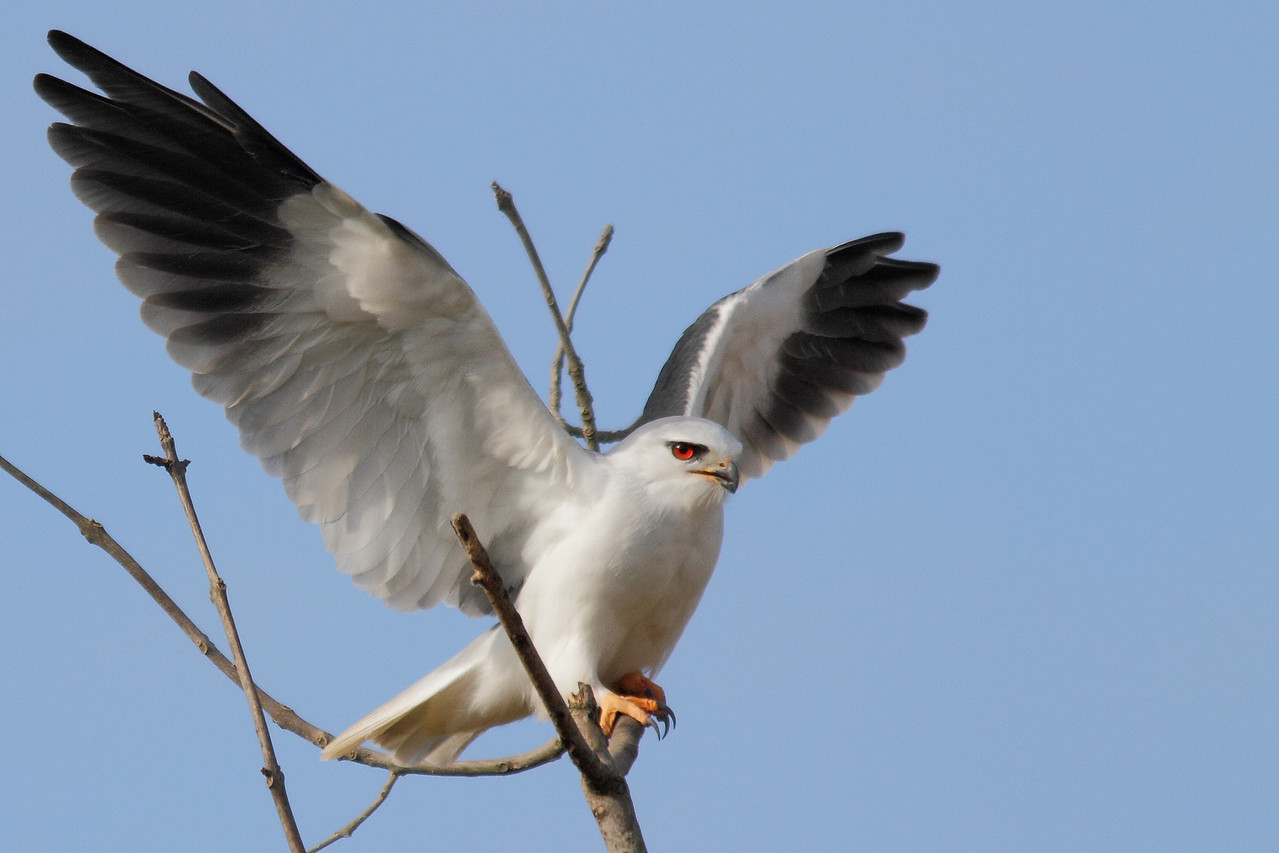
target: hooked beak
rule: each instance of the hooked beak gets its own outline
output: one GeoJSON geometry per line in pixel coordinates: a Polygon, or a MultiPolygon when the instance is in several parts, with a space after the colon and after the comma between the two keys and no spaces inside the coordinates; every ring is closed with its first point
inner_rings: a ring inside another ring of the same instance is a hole
{"type": "Polygon", "coordinates": [[[730,493],[735,493],[739,484],[739,470],[737,465],[732,459],[725,459],[715,466],[697,471],[696,473],[706,476],[714,480],[730,493]]]}

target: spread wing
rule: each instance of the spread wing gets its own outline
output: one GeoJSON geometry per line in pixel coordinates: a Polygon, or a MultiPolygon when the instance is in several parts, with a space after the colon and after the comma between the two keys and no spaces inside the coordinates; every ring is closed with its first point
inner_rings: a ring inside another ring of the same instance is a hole
{"type": "Polygon", "coordinates": [[[818,437],[833,417],[849,408],[855,397],[876,389],[887,371],[901,364],[905,356],[904,338],[922,330],[928,316],[924,310],[901,302],[910,292],[930,286],[940,272],[937,265],[887,258],[904,244],[903,235],[886,232],[807,254],[747,287],[716,302],[685,331],[661,371],[638,423],[670,415],[694,415],[721,423],[741,441],[745,449],[739,464],[743,480],[763,475],[775,461],[791,458],[801,445],[818,437]]]}
{"type": "Polygon", "coordinates": [[[210,83],[193,73],[190,82],[202,103],[158,85],[63,32],[54,31],[49,42],[63,59],[89,76],[106,98],[43,74],[34,80],[38,94],[74,122],[50,127],[49,142],[75,169],[71,185],[79,198],[97,212],[96,233],[119,257],[116,273],[141,300],[146,325],[167,338],[170,356],[192,372],[196,391],[223,406],[239,430],[242,445],[279,478],[304,519],[321,524],[325,545],[355,582],[399,609],[427,608],[443,601],[474,613],[488,605],[466,580],[469,570],[447,521],[453,512],[468,513],[513,587],[522,582],[514,556],[539,518],[563,496],[570,466],[584,452],[558,427],[523,376],[473,292],[429,244],[392,219],[371,213],[314,172],[210,83]]]}

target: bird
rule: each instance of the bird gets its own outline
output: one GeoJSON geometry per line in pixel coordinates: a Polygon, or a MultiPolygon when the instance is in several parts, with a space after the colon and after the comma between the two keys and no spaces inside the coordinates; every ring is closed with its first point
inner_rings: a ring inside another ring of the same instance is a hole
{"type": "MultiPolygon", "coordinates": [[[[622,714],[649,726],[672,719],[664,691],[654,682],[696,609],[720,554],[725,500],[743,484],[791,456],[905,359],[904,338],[923,330],[928,313],[902,300],[936,281],[938,265],[890,257],[904,245],[901,233],[884,232],[809,253],[710,305],[678,339],[639,415],[623,438],[603,453],[584,447],[557,421],[521,372],[474,292],[433,246],[395,219],[371,212],[317,173],[202,75],[189,74],[193,98],[162,86],[69,34],[49,33],[51,49],[103,94],[44,73],[34,77],[35,92],[65,117],[47,131],[52,149],[72,166],[72,192],[95,213],[95,234],[117,257],[116,276],[140,300],[142,322],[167,340],[167,353],[191,374],[195,391],[224,408],[245,449],[282,483],[302,519],[317,524],[339,570],[391,607],[411,612],[444,604],[476,617],[493,613],[448,522],[458,511],[468,515],[560,693],[588,683],[599,698],[606,732],[622,714]]],[[[504,632],[493,626],[436,669],[332,739],[321,756],[340,759],[370,741],[406,764],[448,765],[485,730],[545,711],[504,632]]]]}

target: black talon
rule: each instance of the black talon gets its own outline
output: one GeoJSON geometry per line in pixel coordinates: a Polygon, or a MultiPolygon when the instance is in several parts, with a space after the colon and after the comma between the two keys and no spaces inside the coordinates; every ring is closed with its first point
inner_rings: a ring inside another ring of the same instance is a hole
{"type": "Polygon", "coordinates": [[[663,705],[659,705],[656,714],[651,719],[660,719],[663,726],[662,730],[659,732],[654,724],[654,730],[660,740],[664,738],[674,727],[676,723],[676,717],[673,711],[669,706],[663,705]]]}

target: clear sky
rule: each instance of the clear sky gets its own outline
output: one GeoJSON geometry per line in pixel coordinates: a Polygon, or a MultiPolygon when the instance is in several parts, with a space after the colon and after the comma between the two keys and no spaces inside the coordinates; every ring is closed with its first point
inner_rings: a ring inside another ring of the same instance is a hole
{"type": "MultiPolygon", "coordinates": [[[[48,27],[64,28],[173,88],[198,68],[329,180],[427,237],[477,290],[536,386],[543,389],[555,339],[517,240],[491,201],[490,180],[513,191],[560,289],[571,288],[605,222],[618,230],[578,319],[578,340],[605,427],[630,422],[678,333],[711,301],[807,251],[884,229],[906,231],[905,257],[941,263],[941,280],[914,300],[933,314],[903,366],[803,452],[733,498],[718,573],[662,678],[680,725],[664,743],[646,738],[631,784],[652,850],[1270,851],[1279,837],[1279,469],[1275,445],[1279,304],[1279,7],[1274,2],[685,4],[434,4],[48,2],[0,12],[0,230],[5,306],[0,315],[0,452],[116,534],[212,635],[217,619],[169,481],[139,459],[156,448],[149,415],[158,408],[173,426],[259,682],[317,724],[338,731],[445,659],[485,626],[446,611],[397,614],[348,584],[285,498],[140,322],[43,132],[56,115],[30,91],[37,70],[73,75],[44,44],[48,27]]],[[[9,480],[0,480],[0,718],[11,737],[0,759],[0,825],[12,850],[282,850],[242,696],[197,654],[127,576],[51,510],[9,480]]],[[[572,768],[564,762],[512,780],[405,779],[382,811],[340,849],[591,850],[599,842],[572,768]]],[[[283,733],[276,739],[303,834],[313,844],[361,810],[383,782],[377,770],[319,762],[315,748],[283,733]]],[[[545,741],[550,729],[530,724],[477,743],[475,755],[518,751],[545,741]]]]}

